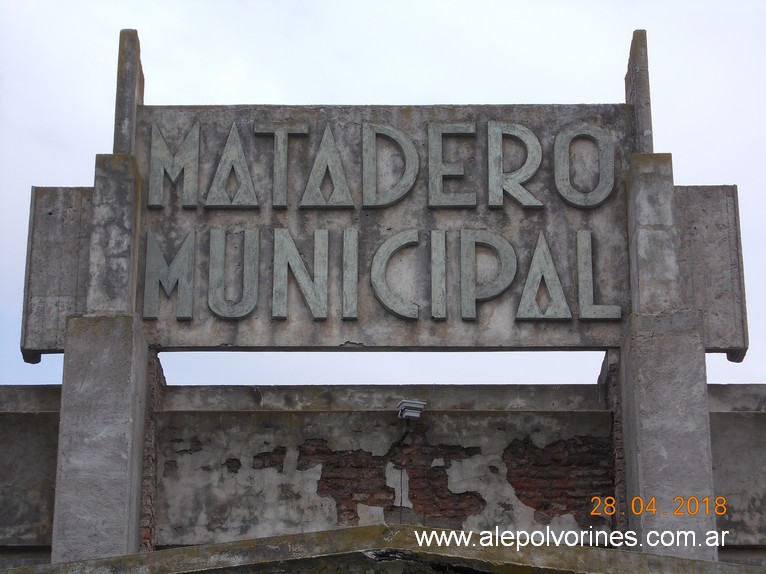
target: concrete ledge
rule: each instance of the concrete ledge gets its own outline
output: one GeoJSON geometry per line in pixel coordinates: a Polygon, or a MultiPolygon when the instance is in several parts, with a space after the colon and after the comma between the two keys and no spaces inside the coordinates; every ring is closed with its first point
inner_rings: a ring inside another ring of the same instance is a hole
{"type": "Polygon", "coordinates": [[[713,385],[708,385],[709,412],[766,412],[766,384],[717,384],[713,385]]]}
{"type": "Polygon", "coordinates": [[[371,526],[293,535],[230,543],[170,549],[143,554],[47,566],[28,567],[11,570],[14,574],[71,574],[83,572],[94,574],[181,572],[315,572],[336,571],[397,572],[409,573],[449,567],[460,572],[518,573],[525,572],[604,574],[616,572],[641,572],[685,574],[766,573],[765,568],[684,559],[593,547],[541,547],[520,549],[499,547],[419,547],[413,532],[421,527],[401,526],[371,526]]]}
{"type": "MultiPolygon", "coordinates": [[[[430,401],[429,410],[511,410],[577,411],[606,410],[603,394],[596,385],[439,385],[434,388],[430,385],[312,386],[271,386],[168,386],[164,391],[162,411],[278,410],[395,410],[396,404],[389,402],[400,395],[424,397],[430,401]]],[[[28,413],[60,412],[61,385],[0,385],[0,412],[28,413]]],[[[766,412],[766,384],[708,384],[709,412],[766,412]]]]}
{"type": "Polygon", "coordinates": [[[161,410],[166,411],[394,411],[402,398],[425,401],[427,411],[607,411],[604,390],[595,385],[360,385],[238,386],[170,386],[165,389],[161,410]]]}
{"type": "Polygon", "coordinates": [[[0,385],[0,413],[29,413],[60,412],[61,385],[0,385]]]}

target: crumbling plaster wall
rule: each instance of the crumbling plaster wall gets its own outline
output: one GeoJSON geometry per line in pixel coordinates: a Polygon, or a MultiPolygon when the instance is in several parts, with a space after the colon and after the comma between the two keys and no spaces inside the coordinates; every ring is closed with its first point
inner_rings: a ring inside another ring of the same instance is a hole
{"type": "Polygon", "coordinates": [[[496,527],[573,529],[610,526],[606,521],[590,515],[591,496],[613,496],[613,458],[611,440],[611,414],[606,411],[595,386],[570,394],[575,400],[553,394],[561,388],[467,387],[418,387],[378,386],[334,389],[328,398],[311,387],[271,387],[232,389],[228,393],[240,393],[237,409],[230,409],[231,400],[212,388],[169,388],[165,410],[157,413],[158,453],[157,545],[194,544],[388,522],[480,530],[496,527]],[[429,403],[419,421],[398,420],[395,408],[400,398],[418,398],[429,403]]]}

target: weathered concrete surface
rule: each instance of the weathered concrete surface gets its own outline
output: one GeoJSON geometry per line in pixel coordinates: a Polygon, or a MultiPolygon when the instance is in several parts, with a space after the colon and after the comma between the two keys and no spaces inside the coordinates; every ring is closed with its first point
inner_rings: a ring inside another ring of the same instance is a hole
{"type": "Polygon", "coordinates": [[[691,560],[641,553],[585,547],[541,547],[516,549],[493,546],[483,547],[425,547],[418,545],[414,532],[418,526],[367,526],[331,531],[297,534],[251,541],[171,549],[145,554],[74,563],[13,570],[14,574],[72,574],[84,572],[91,574],[135,574],[195,572],[301,573],[360,572],[391,574],[413,574],[428,571],[452,571],[468,573],[612,574],[616,572],[627,572],[661,574],[756,574],[766,572],[764,568],[691,560]]]}
{"type": "Polygon", "coordinates": [[[31,196],[30,219],[25,283],[21,346],[25,361],[34,363],[39,362],[41,352],[63,352],[67,315],[85,312],[86,305],[90,234],[92,223],[92,204],[93,188],[53,188],[33,187],[31,196]]]}
{"type": "Polygon", "coordinates": [[[114,137],[113,154],[133,154],[135,136],[137,107],[143,104],[144,78],[140,56],[140,46],[137,31],[125,29],[120,31],[120,38],[118,62],[118,71],[115,108],[114,137]]]}
{"type": "Polygon", "coordinates": [[[50,550],[53,513],[60,400],[60,386],[0,386],[0,568],[50,563],[50,550]]]}
{"type": "Polygon", "coordinates": [[[87,278],[87,301],[86,308],[88,313],[132,313],[135,309],[135,287],[137,280],[137,235],[141,220],[141,184],[134,157],[126,154],[98,155],[96,159],[95,182],[93,197],[93,216],[90,237],[89,260],[89,272],[87,278]]]}
{"type": "Polygon", "coordinates": [[[713,384],[708,386],[709,409],[711,413],[766,412],[766,385],[762,384],[713,384]]]}
{"type": "Polygon", "coordinates": [[[676,226],[672,161],[670,154],[635,154],[631,157],[628,181],[628,227],[630,256],[631,308],[632,313],[653,313],[685,307],[679,279],[682,272],[680,265],[678,230],[676,226]]]}
{"type": "MultiPolygon", "coordinates": [[[[715,516],[708,514],[673,516],[674,500],[678,495],[714,499],[704,355],[700,334],[701,319],[698,313],[677,312],[652,315],[630,315],[630,333],[621,352],[621,367],[627,496],[629,500],[639,495],[644,501],[654,497],[661,512],[650,514],[629,515],[628,526],[643,535],[650,530],[693,530],[700,536],[715,528],[715,516]]],[[[670,555],[715,559],[715,548],[674,548],[664,549],[670,555]]]]}
{"type": "Polygon", "coordinates": [[[60,413],[61,385],[32,385],[28,386],[0,385],[0,413],[60,413]]]}
{"type": "Polygon", "coordinates": [[[147,348],[139,319],[131,314],[118,316],[70,317],[67,322],[67,335],[62,392],[56,479],[52,559],[54,563],[87,557],[98,557],[135,552],[140,548],[138,539],[146,393],[147,348]]]}
{"type": "MultiPolygon", "coordinates": [[[[716,519],[718,528],[732,531],[731,545],[737,547],[760,546],[766,538],[766,478],[762,475],[766,465],[766,385],[717,385],[710,390],[710,411],[711,443],[714,463],[713,470],[716,496],[726,497],[727,512],[716,519]]],[[[761,555],[762,564],[766,564],[766,556],[761,555]]]]}
{"type": "MultiPolygon", "coordinates": [[[[712,448],[715,463],[713,468],[715,495],[726,499],[727,511],[724,515],[717,517],[717,527],[722,530],[729,530],[732,534],[730,542],[732,547],[760,546],[766,538],[766,526],[764,518],[766,514],[766,479],[762,476],[766,463],[766,412],[711,413],[712,448]],[[754,481],[761,488],[753,488],[754,481]]],[[[766,553],[761,552],[761,564],[766,564],[766,553]]]]}
{"type": "Polygon", "coordinates": [[[394,411],[400,399],[420,400],[427,403],[428,411],[558,411],[594,411],[606,409],[605,398],[601,389],[594,385],[438,385],[395,385],[276,385],[236,386],[170,386],[164,389],[162,411],[299,411],[394,411]]]}
{"type": "Polygon", "coordinates": [[[637,30],[633,33],[627,70],[625,78],[625,101],[633,106],[635,117],[635,153],[653,153],[653,136],[651,110],[651,101],[649,77],[647,36],[645,30],[637,30]]]}
{"type": "Polygon", "coordinates": [[[0,492],[2,503],[0,511],[0,540],[7,546],[48,546],[51,541],[56,463],[56,454],[58,434],[58,414],[50,412],[30,413],[14,413],[4,412],[0,418],[0,492]]]}
{"type": "Polygon", "coordinates": [[[685,300],[690,302],[691,307],[702,311],[704,342],[707,351],[726,351],[730,360],[738,362],[743,360],[748,347],[748,338],[743,266],[741,247],[737,187],[733,186],[676,186],[674,192],[674,210],[676,225],[679,230],[680,267],[684,270],[680,277],[681,288],[685,300]]]}

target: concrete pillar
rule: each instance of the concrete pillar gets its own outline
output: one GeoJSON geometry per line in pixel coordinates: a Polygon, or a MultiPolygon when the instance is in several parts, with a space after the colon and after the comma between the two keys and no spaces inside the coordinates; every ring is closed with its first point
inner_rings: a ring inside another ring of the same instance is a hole
{"type": "Polygon", "coordinates": [[[111,316],[71,316],[67,322],[66,345],[62,391],[52,543],[52,563],[134,553],[140,551],[139,524],[144,432],[146,413],[148,347],[142,329],[141,320],[135,315],[124,314],[111,316]]]}
{"type": "Polygon", "coordinates": [[[679,244],[674,212],[672,161],[669,154],[635,154],[631,159],[628,177],[628,229],[632,306],[621,351],[620,377],[627,500],[628,528],[637,532],[645,552],[709,560],[717,560],[717,548],[704,546],[705,534],[715,529],[714,500],[705,360],[701,311],[690,309],[680,287],[679,244]],[[648,547],[645,538],[651,530],[694,531],[696,544],[648,547]],[[710,500],[710,513],[701,511],[694,515],[674,516],[678,497],[691,498],[710,500]],[[656,502],[656,513],[632,514],[629,506],[634,497],[641,497],[644,506],[653,498],[656,502]]]}
{"type": "Polygon", "coordinates": [[[143,104],[144,78],[140,56],[140,44],[136,30],[125,29],[120,31],[120,43],[118,61],[118,73],[116,91],[114,133],[113,154],[125,153],[129,154],[134,152],[137,107],[143,104]]]}
{"type": "Polygon", "coordinates": [[[635,121],[635,150],[639,153],[653,153],[653,138],[650,89],[648,66],[648,57],[647,36],[645,30],[636,30],[633,34],[630,50],[629,60],[625,80],[626,103],[633,106],[635,121]]]}
{"type": "Polygon", "coordinates": [[[139,233],[141,226],[141,181],[133,151],[137,107],[143,102],[143,84],[138,39],[135,31],[121,31],[116,97],[114,154],[97,156],[92,201],[85,307],[81,315],[67,317],[52,544],[53,563],[134,553],[140,550],[139,524],[145,424],[146,420],[148,347],[140,317],[135,314],[139,233]]]}

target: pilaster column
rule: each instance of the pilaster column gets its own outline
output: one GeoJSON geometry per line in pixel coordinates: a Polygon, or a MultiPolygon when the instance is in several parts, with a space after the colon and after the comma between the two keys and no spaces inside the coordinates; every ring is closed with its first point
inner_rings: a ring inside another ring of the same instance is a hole
{"type": "Polygon", "coordinates": [[[144,431],[146,412],[148,348],[139,316],[134,315],[96,316],[72,316],[67,320],[66,346],[62,389],[52,543],[52,563],[135,553],[139,551],[139,523],[144,431]]]}
{"type": "Polygon", "coordinates": [[[672,162],[669,154],[633,154],[628,179],[628,234],[630,262],[632,312],[628,321],[621,351],[620,375],[627,496],[628,528],[637,532],[643,552],[709,560],[717,560],[717,548],[704,545],[706,532],[715,530],[714,498],[705,358],[701,311],[690,308],[680,288],[679,241],[674,211],[672,162]],[[694,546],[690,540],[667,547],[646,545],[651,531],[694,532],[694,546]],[[677,496],[686,500],[693,496],[702,502],[707,496],[711,511],[707,514],[702,503],[696,515],[675,516],[677,496]],[[656,503],[656,512],[632,513],[630,505],[634,497],[641,497],[644,508],[652,498],[656,503]]]}

